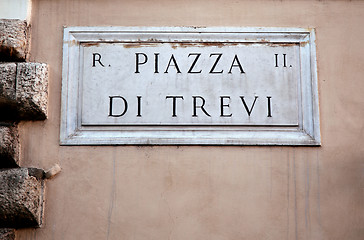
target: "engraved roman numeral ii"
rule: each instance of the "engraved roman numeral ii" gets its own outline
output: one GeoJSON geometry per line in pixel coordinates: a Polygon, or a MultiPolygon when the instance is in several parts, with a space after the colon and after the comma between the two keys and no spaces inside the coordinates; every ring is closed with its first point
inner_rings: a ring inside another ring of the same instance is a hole
{"type": "MultiPolygon", "coordinates": [[[[282,54],[283,65],[281,66],[286,67],[287,67],[287,56],[286,54],[282,54]]],[[[278,69],[279,65],[279,54],[274,54],[275,56],[275,67],[277,67],[278,69]]],[[[289,67],[292,67],[292,65],[289,65],[289,67]]]]}

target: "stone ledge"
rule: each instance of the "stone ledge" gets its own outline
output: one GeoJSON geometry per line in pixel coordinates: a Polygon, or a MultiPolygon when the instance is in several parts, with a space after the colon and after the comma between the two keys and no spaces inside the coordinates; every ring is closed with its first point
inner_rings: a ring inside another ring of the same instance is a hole
{"type": "Polygon", "coordinates": [[[15,238],[15,229],[9,228],[0,228],[0,239],[3,240],[14,240],[15,238]]]}
{"type": "Polygon", "coordinates": [[[0,123],[0,168],[11,168],[18,167],[19,165],[19,149],[20,149],[19,145],[18,130],[17,125],[13,124],[11,124],[3,125],[6,123],[0,123]]]}
{"type": "Polygon", "coordinates": [[[31,168],[18,168],[12,169],[0,170],[0,228],[16,228],[35,227],[39,227],[42,223],[44,196],[44,182],[43,178],[44,174],[43,170],[31,168]]]}
{"type": "Polygon", "coordinates": [[[32,63],[0,63],[0,110],[3,114],[0,115],[0,120],[43,120],[47,118],[48,86],[48,65],[43,63],[32,63]]]}
{"type": "Polygon", "coordinates": [[[0,19],[0,61],[25,61],[28,53],[29,39],[29,27],[26,22],[21,20],[15,19],[0,19]]]}

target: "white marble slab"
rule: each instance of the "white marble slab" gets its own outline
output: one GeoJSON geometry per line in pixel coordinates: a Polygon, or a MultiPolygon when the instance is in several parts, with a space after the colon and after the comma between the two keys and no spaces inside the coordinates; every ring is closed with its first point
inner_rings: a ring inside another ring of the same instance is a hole
{"type": "Polygon", "coordinates": [[[64,36],[61,144],[71,145],[96,144],[193,144],[251,145],[319,145],[320,141],[314,35],[313,31],[303,29],[221,28],[172,28],[73,27],[65,29],[64,36]]]}

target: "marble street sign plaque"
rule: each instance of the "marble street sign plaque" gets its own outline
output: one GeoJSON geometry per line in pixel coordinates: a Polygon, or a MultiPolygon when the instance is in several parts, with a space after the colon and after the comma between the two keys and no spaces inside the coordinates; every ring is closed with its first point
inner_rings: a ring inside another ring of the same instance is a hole
{"type": "Polygon", "coordinates": [[[107,145],[128,144],[191,145],[195,144],[214,145],[319,145],[320,141],[314,32],[306,29],[234,28],[139,28],[114,27],[69,27],[64,29],[61,144],[70,145],[107,145]]]}

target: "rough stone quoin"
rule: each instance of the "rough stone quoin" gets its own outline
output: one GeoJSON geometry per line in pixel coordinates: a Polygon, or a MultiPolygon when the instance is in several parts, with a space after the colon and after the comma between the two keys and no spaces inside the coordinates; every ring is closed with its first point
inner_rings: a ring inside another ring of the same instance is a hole
{"type": "Polygon", "coordinates": [[[3,240],[14,240],[15,238],[15,229],[7,228],[0,228],[0,239],[3,240]]]}
{"type": "Polygon", "coordinates": [[[1,91],[0,98],[0,102],[5,101],[7,100],[5,99],[15,99],[15,90],[16,73],[17,75],[16,68],[16,63],[1,63],[0,66],[1,79],[0,80],[0,93],[1,91]]]}
{"type": "Polygon", "coordinates": [[[1,110],[0,120],[43,120],[47,118],[48,88],[48,65],[43,63],[19,62],[21,63],[0,63],[0,112],[1,110]]]}
{"type": "Polygon", "coordinates": [[[28,53],[29,45],[29,27],[25,21],[16,19],[0,19],[0,61],[25,61],[28,53]]]}
{"type": "MultiPolygon", "coordinates": [[[[0,125],[0,168],[7,168],[18,167],[19,165],[19,142],[17,125],[13,124],[8,124],[6,125],[0,125]]],[[[0,184],[4,184],[1,181],[0,184]]]]}
{"type": "Polygon", "coordinates": [[[43,178],[44,174],[43,170],[31,168],[14,168],[10,169],[0,170],[0,228],[11,228],[34,227],[39,227],[42,223],[44,196],[44,182],[43,178]]]}

